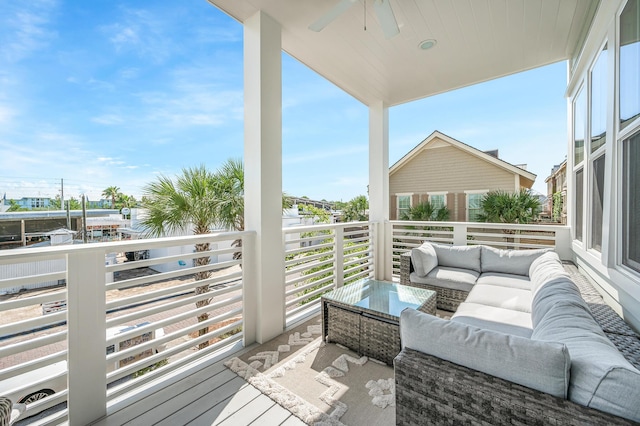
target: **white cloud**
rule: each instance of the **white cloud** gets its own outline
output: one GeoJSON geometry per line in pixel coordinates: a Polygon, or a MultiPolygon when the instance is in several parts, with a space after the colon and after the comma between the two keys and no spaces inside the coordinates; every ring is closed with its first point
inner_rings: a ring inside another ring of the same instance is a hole
{"type": "Polygon", "coordinates": [[[168,23],[146,10],[122,8],[122,18],[120,22],[115,23],[101,27],[101,30],[119,53],[133,52],[141,57],[151,60],[158,63],[162,62],[169,57],[173,50],[178,48],[169,36],[171,33],[168,23]]]}
{"type": "Polygon", "coordinates": [[[42,0],[40,1],[18,2],[5,2],[1,10],[3,15],[2,22],[3,29],[0,33],[4,39],[0,46],[0,55],[10,62],[17,62],[46,47],[52,39],[57,38],[57,33],[49,28],[50,22],[50,17],[57,7],[57,1],[42,0]]]}
{"type": "Polygon", "coordinates": [[[16,111],[9,107],[8,106],[0,105],[0,124],[4,125],[8,125],[11,121],[12,118],[16,115],[16,111]]]}

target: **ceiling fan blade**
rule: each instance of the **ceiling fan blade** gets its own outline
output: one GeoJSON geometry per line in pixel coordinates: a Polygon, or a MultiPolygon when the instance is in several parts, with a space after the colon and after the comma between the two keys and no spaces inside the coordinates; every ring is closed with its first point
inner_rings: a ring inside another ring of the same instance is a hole
{"type": "Polygon", "coordinates": [[[313,31],[318,32],[325,28],[326,26],[347,10],[354,5],[357,0],[339,0],[341,1],[337,4],[328,12],[320,18],[311,24],[308,28],[313,31]]]}
{"type": "Polygon", "coordinates": [[[399,34],[399,29],[389,0],[374,0],[374,6],[377,16],[386,39],[389,39],[399,34]]]}

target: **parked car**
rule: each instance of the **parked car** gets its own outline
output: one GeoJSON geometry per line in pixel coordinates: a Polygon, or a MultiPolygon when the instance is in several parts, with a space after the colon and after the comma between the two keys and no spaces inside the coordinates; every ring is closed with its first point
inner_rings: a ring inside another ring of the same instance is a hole
{"type": "MultiPolygon", "coordinates": [[[[67,389],[67,361],[61,361],[0,381],[0,395],[7,397],[15,403],[29,404],[67,389]],[[30,385],[25,387],[25,383],[30,385]]],[[[155,330],[146,332],[136,336],[125,339],[110,345],[106,349],[106,353],[111,354],[138,344],[163,337],[164,329],[160,328],[155,330]]],[[[111,372],[118,368],[165,350],[166,344],[159,344],[153,348],[114,363],[107,364],[107,371],[111,372]]],[[[140,324],[115,327],[107,329],[107,339],[150,323],[146,322],[140,324]]]]}

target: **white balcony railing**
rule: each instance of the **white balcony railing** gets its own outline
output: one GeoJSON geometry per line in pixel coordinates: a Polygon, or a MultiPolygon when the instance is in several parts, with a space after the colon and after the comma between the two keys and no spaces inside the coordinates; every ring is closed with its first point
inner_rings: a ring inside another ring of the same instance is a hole
{"type": "Polygon", "coordinates": [[[446,244],[465,245],[483,244],[503,249],[507,248],[516,249],[552,248],[557,251],[562,259],[571,259],[570,236],[570,228],[566,226],[553,225],[521,224],[503,224],[464,222],[429,222],[407,221],[392,221],[388,223],[391,228],[392,248],[392,264],[394,277],[400,277],[400,255],[405,252],[428,241],[446,244]]]}
{"type": "Polygon", "coordinates": [[[373,236],[375,224],[366,222],[353,222],[351,223],[285,228],[283,233],[285,248],[285,307],[287,324],[294,322],[298,317],[308,312],[318,311],[321,295],[337,287],[365,278],[371,278],[373,274],[373,236]]]}
{"type": "MultiPolygon", "coordinates": [[[[37,390],[54,390],[56,394],[27,405],[26,417],[51,407],[67,402],[77,425],[83,422],[83,402],[89,401],[93,407],[135,390],[149,381],[232,343],[241,344],[244,319],[241,260],[232,256],[242,250],[231,245],[234,240],[243,239],[243,247],[251,245],[253,232],[242,232],[199,236],[140,240],[116,243],[103,243],[36,249],[7,250],[0,253],[0,293],[9,293],[0,297],[0,382],[19,377],[30,377],[8,389],[0,389],[4,394],[27,395],[37,390]],[[205,252],[195,252],[196,245],[209,244],[205,252]],[[207,257],[210,263],[201,266],[197,259],[207,257]],[[201,293],[196,289],[209,286],[209,292],[201,293]],[[21,288],[36,289],[26,292],[13,293],[21,288]],[[42,272],[42,263],[47,264],[48,272],[42,272]],[[125,261],[126,253],[131,260],[125,261]]],[[[67,420],[69,413],[62,405],[48,420],[51,425],[67,420]]]]}

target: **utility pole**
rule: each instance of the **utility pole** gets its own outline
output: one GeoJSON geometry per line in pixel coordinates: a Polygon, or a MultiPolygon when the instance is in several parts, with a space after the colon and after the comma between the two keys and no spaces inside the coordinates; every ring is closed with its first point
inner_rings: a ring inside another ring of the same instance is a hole
{"type": "Polygon", "coordinates": [[[84,194],[82,196],[82,229],[83,243],[87,244],[87,226],[86,205],[86,198],[84,194]]]}
{"type": "Polygon", "coordinates": [[[66,215],[67,229],[71,230],[71,224],[70,205],[70,199],[66,204],[66,215]]]}
{"type": "Polygon", "coordinates": [[[61,201],[60,206],[62,210],[64,207],[64,187],[63,178],[61,178],[61,201]]]}

